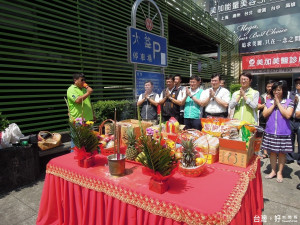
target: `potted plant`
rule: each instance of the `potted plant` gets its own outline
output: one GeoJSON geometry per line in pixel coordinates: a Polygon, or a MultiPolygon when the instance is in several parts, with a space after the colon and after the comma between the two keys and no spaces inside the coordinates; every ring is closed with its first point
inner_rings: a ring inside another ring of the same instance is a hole
{"type": "Polygon", "coordinates": [[[75,146],[74,149],[75,155],[75,159],[78,159],[78,165],[86,168],[94,165],[94,157],[98,152],[97,147],[98,149],[99,142],[98,138],[94,132],[92,130],[93,123],[94,122],[90,121],[85,122],[83,118],[78,118],[73,121],[74,122],[69,122],[70,130],[70,134],[75,146]]]}
{"type": "Polygon", "coordinates": [[[160,125],[158,139],[154,138],[153,136],[155,132],[152,128],[147,128],[146,133],[144,133],[141,125],[140,110],[138,106],[138,117],[142,135],[139,139],[139,147],[141,151],[136,160],[142,164],[145,168],[145,173],[151,176],[149,184],[149,189],[153,191],[161,194],[168,190],[169,185],[168,184],[168,179],[175,173],[175,169],[177,166],[177,160],[171,149],[165,145],[161,145],[161,119],[159,125],[160,125]]]}

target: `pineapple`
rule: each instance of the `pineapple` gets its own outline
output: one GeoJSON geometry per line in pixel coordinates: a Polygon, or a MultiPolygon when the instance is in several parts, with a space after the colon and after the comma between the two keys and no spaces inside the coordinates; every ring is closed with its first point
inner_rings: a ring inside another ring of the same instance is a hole
{"type": "Polygon", "coordinates": [[[126,132],[127,136],[128,137],[123,137],[126,139],[127,143],[126,142],[127,147],[126,154],[126,158],[129,160],[135,160],[139,153],[136,147],[136,136],[132,127],[129,127],[126,132]]]}
{"type": "Polygon", "coordinates": [[[182,145],[183,149],[182,154],[183,152],[182,161],[182,165],[185,167],[193,167],[195,166],[195,162],[196,154],[195,146],[192,139],[188,140],[182,140],[182,145]]]}

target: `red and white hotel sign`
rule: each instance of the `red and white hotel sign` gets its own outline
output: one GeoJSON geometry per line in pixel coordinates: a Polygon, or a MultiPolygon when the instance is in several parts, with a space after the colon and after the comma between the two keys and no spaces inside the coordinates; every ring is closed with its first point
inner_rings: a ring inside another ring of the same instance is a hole
{"type": "Polygon", "coordinates": [[[270,68],[279,68],[296,67],[300,67],[300,51],[296,52],[281,53],[273,54],[265,54],[261,55],[245,56],[242,57],[242,66],[243,70],[267,69],[270,68]]]}

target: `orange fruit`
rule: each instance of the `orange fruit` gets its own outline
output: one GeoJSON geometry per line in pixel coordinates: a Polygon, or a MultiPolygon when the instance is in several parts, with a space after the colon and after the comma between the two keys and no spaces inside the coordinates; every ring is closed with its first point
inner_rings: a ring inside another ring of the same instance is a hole
{"type": "Polygon", "coordinates": [[[203,158],[196,158],[196,164],[197,166],[202,165],[205,161],[205,159],[203,158]]]}
{"type": "Polygon", "coordinates": [[[171,157],[172,156],[176,153],[175,150],[171,150],[170,153],[171,157]]]}

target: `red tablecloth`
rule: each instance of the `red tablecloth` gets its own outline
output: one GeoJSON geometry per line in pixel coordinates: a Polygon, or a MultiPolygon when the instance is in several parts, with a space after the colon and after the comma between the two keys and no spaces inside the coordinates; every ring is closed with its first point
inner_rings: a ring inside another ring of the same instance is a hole
{"type": "Polygon", "coordinates": [[[210,223],[217,224],[253,224],[255,216],[261,216],[263,206],[262,185],[259,159],[255,158],[247,168],[233,167],[217,163],[207,166],[207,171],[199,177],[189,178],[177,173],[169,179],[170,189],[162,195],[148,190],[149,176],[142,174],[142,166],[131,163],[126,163],[126,175],[122,177],[111,177],[108,171],[107,160],[104,156],[96,156],[96,166],[87,169],[79,167],[74,159],[75,154],[71,153],[51,160],[47,166],[46,176],[37,220],[37,224],[51,225],[58,224],[94,224],[119,225],[126,224],[131,225],[142,224],[147,225],[152,224],[156,225],[161,224],[205,224],[210,223]]]}

